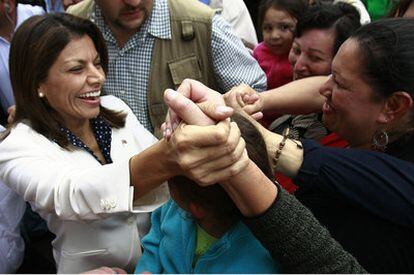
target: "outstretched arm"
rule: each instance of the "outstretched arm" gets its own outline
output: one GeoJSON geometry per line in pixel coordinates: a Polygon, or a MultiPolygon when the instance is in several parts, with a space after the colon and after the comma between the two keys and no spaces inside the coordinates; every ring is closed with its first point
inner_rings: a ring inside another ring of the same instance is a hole
{"type": "Polygon", "coordinates": [[[316,112],[320,112],[325,99],[319,92],[320,87],[326,82],[327,77],[323,76],[319,76],[317,77],[311,77],[291,82],[287,84],[277,88],[263,92],[258,93],[247,85],[242,84],[232,89],[224,95],[225,100],[227,105],[236,108],[243,108],[244,111],[251,115],[258,112],[262,112],[266,114],[303,114],[316,112]]]}

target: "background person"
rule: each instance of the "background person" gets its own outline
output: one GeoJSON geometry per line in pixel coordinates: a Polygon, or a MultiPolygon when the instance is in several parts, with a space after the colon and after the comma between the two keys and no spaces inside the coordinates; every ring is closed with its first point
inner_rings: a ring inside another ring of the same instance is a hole
{"type": "Polygon", "coordinates": [[[254,50],[253,55],[258,61],[261,68],[265,71],[267,78],[267,89],[273,89],[292,81],[293,80],[292,67],[288,59],[288,55],[292,45],[297,21],[307,7],[306,3],[301,0],[288,1],[282,0],[267,0],[260,3],[259,10],[259,22],[262,31],[263,41],[254,50]]]}
{"type": "MultiPolygon", "coordinates": [[[[0,181],[0,198],[1,196],[0,204],[2,210],[0,214],[0,273],[15,273],[23,260],[25,246],[23,239],[20,234],[20,229],[19,225],[25,211],[26,205],[23,198],[7,187],[4,183],[0,181]]],[[[4,127],[0,125],[0,132],[5,131],[4,127]]]]}
{"type": "MultiPolygon", "coordinates": [[[[288,1],[282,0],[268,0],[260,2],[259,11],[259,21],[263,37],[263,41],[253,50],[253,56],[258,60],[259,64],[266,74],[267,78],[267,85],[268,89],[275,88],[290,82],[293,80],[292,66],[288,60],[288,56],[292,45],[297,22],[298,18],[301,17],[307,6],[305,2],[301,0],[288,1]]],[[[267,128],[278,115],[265,115],[260,122],[267,128]]]]}
{"type": "MultiPolygon", "coordinates": [[[[311,76],[324,75],[329,75],[331,71],[332,60],[341,45],[356,29],[360,27],[359,14],[357,10],[349,4],[341,3],[334,4],[330,3],[319,4],[309,7],[300,19],[297,25],[295,38],[289,54],[289,60],[293,67],[293,77],[295,80],[311,76]]],[[[285,114],[272,123],[268,128],[280,134],[289,126],[291,130],[290,137],[297,139],[302,137],[320,140],[330,134],[321,121],[321,112],[310,114],[293,116],[285,114]]]]}
{"type": "Polygon", "coordinates": [[[34,15],[44,14],[44,12],[41,7],[28,5],[19,4],[14,0],[1,0],[0,3],[0,124],[7,125],[8,108],[14,104],[13,92],[11,86],[9,75],[9,58],[10,42],[15,31],[20,25],[23,22],[28,18],[34,15]]]}

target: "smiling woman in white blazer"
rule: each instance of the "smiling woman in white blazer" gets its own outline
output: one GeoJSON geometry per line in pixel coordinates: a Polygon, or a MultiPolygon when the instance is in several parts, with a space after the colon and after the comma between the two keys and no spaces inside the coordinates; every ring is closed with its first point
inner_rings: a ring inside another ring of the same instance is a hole
{"type": "Polygon", "coordinates": [[[243,169],[247,163],[247,156],[244,152],[244,144],[236,127],[227,121],[208,127],[181,125],[169,141],[163,139],[159,141],[141,125],[126,104],[113,96],[100,96],[107,69],[107,53],[102,36],[93,23],[67,14],[50,14],[29,19],[15,33],[10,52],[10,70],[16,105],[15,121],[0,140],[0,178],[12,189],[24,197],[41,216],[47,220],[48,227],[57,236],[53,242],[54,255],[59,273],[76,273],[103,266],[117,266],[131,272],[141,254],[139,237],[148,225],[147,214],[166,202],[169,196],[168,189],[163,182],[176,175],[185,175],[197,181],[206,183],[220,181],[243,169]]]}

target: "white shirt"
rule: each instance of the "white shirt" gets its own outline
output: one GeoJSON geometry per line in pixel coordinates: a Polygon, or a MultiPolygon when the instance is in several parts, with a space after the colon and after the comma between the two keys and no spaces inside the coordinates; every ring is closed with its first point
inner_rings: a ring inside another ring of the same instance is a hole
{"type": "Polygon", "coordinates": [[[155,143],[157,139],[142,126],[125,103],[112,96],[101,97],[101,105],[113,110],[127,112],[125,127],[118,129],[112,128],[111,157],[114,163],[102,165],[86,150],[77,150],[69,151],[62,148],[57,144],[36,132],[26,124],[20,123],[13,128],[9,136],[0,143],[0,179],[31,203],[32,207],[47,221],[49,230],[57,236],[52,244],[58,273],[78,273],[105,265],[120,267],[132,273],[141,254],[137,223],[140,216],[156,209],[169,199],[168,186],[164,184],[133,202],[133,189],[130,185],[129,158],[155,143]]]}
{"type": "Polygon", "coordinates": [[[226,21],[232,26],[236,35],[241,39],[255,46],[258,44],[257,35],[249,12],[243,0],[211,0],[209,5],[211,8],[218,9],[221,14],[226,21]]]}

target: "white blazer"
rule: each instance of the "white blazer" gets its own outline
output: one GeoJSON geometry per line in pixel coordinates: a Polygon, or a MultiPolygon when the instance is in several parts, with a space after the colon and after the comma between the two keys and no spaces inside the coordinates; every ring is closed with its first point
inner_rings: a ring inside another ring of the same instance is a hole
{"type": "Polygon", "coordinates": [[[89,153],[83,150],[67,151],[57,144],[36,132],[26,124],[20,123],[14,127],[8,137],[0,143],[0,178],[12,189],[24,197],[41,216],[47,220],[49,229],[57,236],[53,242],[54,255],[59,273],[78,273],[104,265],[121,267],[132,273],[141,253],[137,224],[139,213],[148,213],[165,203],[169,197],[168,186],[164,184],[133,203],[133,189],[130,185],[129,162],[130,157],[142,151],[157,141],[138,121],[126,104],[112,96],[104,96],[101,101],[101,105],[109,109],[127,112],[126,125],[121,129],[112,129],[111,156],[113,164],[102,165],[89,153]]]}

